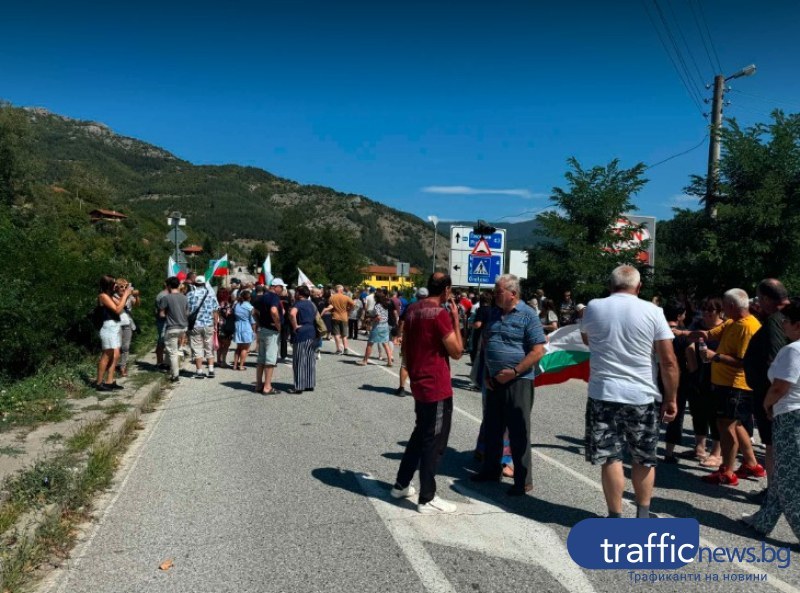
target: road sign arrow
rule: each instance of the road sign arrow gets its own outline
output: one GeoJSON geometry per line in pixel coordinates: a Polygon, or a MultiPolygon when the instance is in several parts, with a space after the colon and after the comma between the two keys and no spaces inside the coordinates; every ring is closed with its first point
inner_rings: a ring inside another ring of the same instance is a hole
{"type": "Polygon", "coordinates": [[[459,242],[461,237],[460,233],[456,233],[455,238],[456,238],[456,242],[459,242]]]}
{"type": "Polygon", "coordinates": [[[454,265],[453,268],[456,271],[458,271],[462,268],[458,265],[454,265]]]}

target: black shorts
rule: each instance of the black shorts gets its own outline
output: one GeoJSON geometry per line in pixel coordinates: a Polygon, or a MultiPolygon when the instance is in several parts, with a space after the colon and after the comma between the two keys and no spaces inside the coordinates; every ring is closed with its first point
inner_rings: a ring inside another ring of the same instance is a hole
{"type": "Polygon", "coordinates": [[[715,395],[717,403],[717,418],[730,419],[746,424],[751,423],[753,414],[753,393],[750,391],[726,386],[712,385],[712,393],[715,395]]]}
{"type": "Polygon", "coordinates": [[[622,460],[622,453],[626,442],[633,461],[647,467],[655,467],[657,462],[658,428],[658,408],[656,404],[636,405],[609,402],[588,398],[586,410],[586,445],[585,458],[594,465],[622,460]]]}
{"type": "Polygon", "coordinates": [[[772,421],[767,416],[763,404],[766,396],[766,392],[753,391],[753,414],[758,430],[761,442],[765,445],[773,445],[773,436],[772,421]]]}

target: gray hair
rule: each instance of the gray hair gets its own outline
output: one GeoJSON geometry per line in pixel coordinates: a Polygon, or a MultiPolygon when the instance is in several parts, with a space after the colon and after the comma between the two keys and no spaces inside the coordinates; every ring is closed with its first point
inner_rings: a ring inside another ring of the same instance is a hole
{"type": "Polygon", "coordinates": [[[496,281],[496,285],[502,283],[504,288],[509,291],[514,293],[519,296],[520,294],[520,284],[519,279],[516,275],[510,274],[505,274],[498,277],[496,281]]]}
{"type": "Polygon", "coordinates": [[[611,290],[634,289],[641,283],[641,277],[639,271],[631,265],[623,264],[614,269],[611,274],[610,283],[611,290]]]}
{"type": "Polygon", "coordinates": [[[739,309],[749,309],[749,297],[746,291],[738,288],[733,288],[725,292],[723,296],[723,302],[734,305],[739,309]]]}
{"type": "Polygon", "coordinates": [[[337,293],[340,292],[342,292],[344,289],[343,285],[339,284],[337,285],[336,285],[335,289],[337,293]]]}

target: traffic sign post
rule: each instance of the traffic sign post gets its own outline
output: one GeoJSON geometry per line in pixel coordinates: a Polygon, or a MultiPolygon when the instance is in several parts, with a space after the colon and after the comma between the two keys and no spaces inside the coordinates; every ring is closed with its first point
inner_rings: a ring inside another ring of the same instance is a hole
{"type": "Polygon", "coordinates": [[[490,234],[483,235],[476,233],[471,227],[461,226],[451,226],[451,235],[450,263],[449,270],[454,286],[482,286],[493,285],[503,272],[506,229],[496,229],[490,234]]]}
{"type": "Polygon", "coordinates": [[[167,220],[172,229],[166,234],[166,240],[174,242],[174,261],[179,264],[186,263],[183,253],[179,250],[179,245],[189,237],[178,227],[186,225],[186,220],[180,212],[172,212],[167,220]]]}

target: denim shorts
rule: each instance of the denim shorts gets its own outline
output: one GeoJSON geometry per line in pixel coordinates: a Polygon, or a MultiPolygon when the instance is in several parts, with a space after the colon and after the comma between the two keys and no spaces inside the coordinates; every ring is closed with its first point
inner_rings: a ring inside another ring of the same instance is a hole
{"type": "Polygon", "coordinates": [[[106,320],[100,330],[99,334],[101,342],[101,347],[103,350],[118,349],[121,347],[121,325],[119,321],[110,320],[106,320]]]}
{"type": "Polygon", "coordinates": [[[256,361],[258,365],[276,366],[278,358],[279,344],[280,335],[276,330],[264,328],[260,328],[258,332],[258,348],[256,361]]]}

